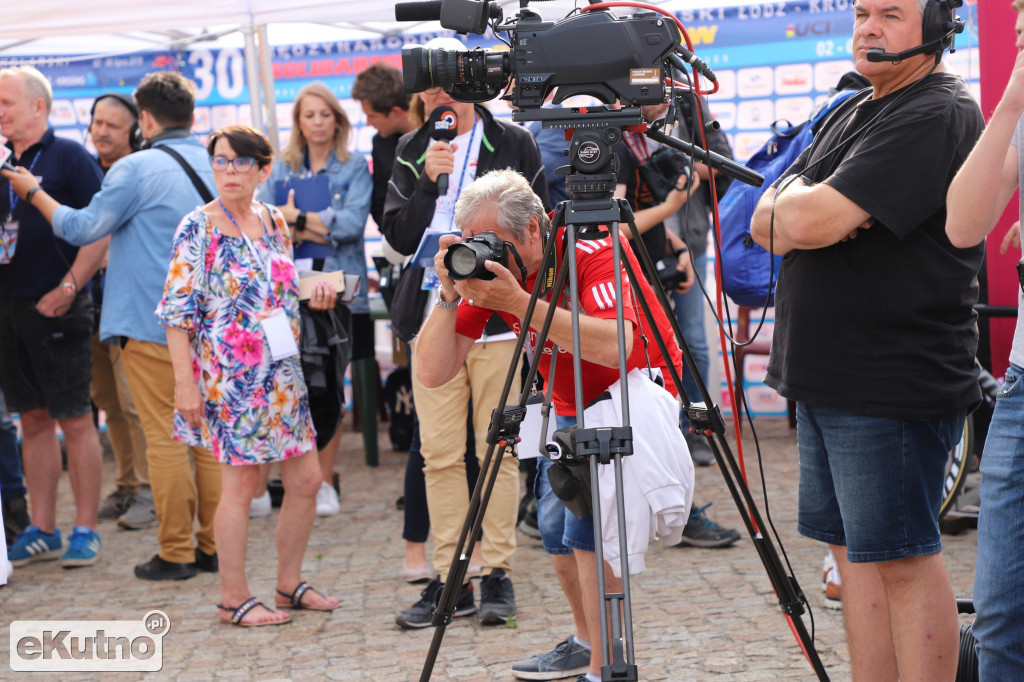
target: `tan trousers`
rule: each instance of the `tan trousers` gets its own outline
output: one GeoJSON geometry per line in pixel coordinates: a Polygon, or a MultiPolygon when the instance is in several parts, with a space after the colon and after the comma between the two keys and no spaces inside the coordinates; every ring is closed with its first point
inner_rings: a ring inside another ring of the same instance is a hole
{"type": "Polygon", "coordinates": [[[149,484],[148,465],[146,458],[146,443],[144,434],[120,357],[120,348],[118,344],[107,344],[100,342],[98,333],[92,336],[92,358],[93,376],[91,384],[91,397],[96,406],[105,412],[107,432],[118,468],[115,484],[132,494],[136,494],[140,486],[149,484]]]}
{"type": "Polygon", "coordinates": [[[150,478],[159,525],[158,536],[160,557],[168,561],[183,563],[195,561],[194,546],[208,555],[216,551],[213,530],[213,522],[220,495],[221,477],[220,465],[208,450],[189,446],[172,438],[174,407],[174,376],[169,352],[165,345],[131,339],[122,351],[121,357],[145,434],[150,478]],[[193,528],[198,519],[198,524],[193,545],[193,528]]]}
{"type": "MultiPolygon", "coordinates": [[[[428,508],[435,545],[433,561],[435,569],[445,581],[469,506],[464,458],[466,439],[466,412],[471,396],[473,403],[473,421],[478,461],[483,462],[488,448],[486,437],[492,411],[497,406],[508,370],[513,361],[515,340],[474,344],[458,375],[439,388],[426,388],[413,376],[413,395],[419,423],[428,508]]],[[[496,567],[510,572],[510,559],[516,548],[515,529],[518,511],[519,493],[518,460],[507,453],[503,458],[483,521],[482,551],[485,575],[496,567]]],[[[520,379],[518,371],[507,402],[514,404],[518,401],[520,379]]],[[[429,362],[429,358],[418,358],[413,343],[413,370],[418,362],[429,362]]]]}

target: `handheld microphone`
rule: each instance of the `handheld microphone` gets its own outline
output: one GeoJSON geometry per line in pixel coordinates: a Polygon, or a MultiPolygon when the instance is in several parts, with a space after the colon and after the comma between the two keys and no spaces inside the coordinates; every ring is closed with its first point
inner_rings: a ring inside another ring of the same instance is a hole
{"type": "MultiPolygon", "coordinates": [[[[449,106],[438,106],[433,109],[427,123],[431,137],[436,140],[444,140],[450,142],[458,136],[458,116],[455,110],[449,106]]],[[[448,184],[448,173],[438,174],[437,183],[438,192],[440,196],[447,194],[448,184]]]]}

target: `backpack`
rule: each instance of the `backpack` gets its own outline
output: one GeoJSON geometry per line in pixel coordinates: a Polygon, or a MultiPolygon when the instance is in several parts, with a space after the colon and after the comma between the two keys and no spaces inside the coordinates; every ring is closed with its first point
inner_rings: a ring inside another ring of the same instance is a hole
{"type": "Polygon", "coordinates": [[[739,182],[732,183],[719,202],[719,212],[721,235],[722,286],[725,293],[738,305],[757,308],[774,305],[774,291],[782,259],[781,255],[770,258],[767,251],[753,241],[750,231],[750,224],[756,206],[763,193],[777,180],[812,142],[815,134],[824,119],[842,103],[857,93],[857,89],[843,89],[833,94],[814,111],[806,121],[786,128],[779,125],[783,121],[777,121],[771,125],[773,136],[747,161],[746,166],[764,175],[765,181],[761,188],[739,182]]]}

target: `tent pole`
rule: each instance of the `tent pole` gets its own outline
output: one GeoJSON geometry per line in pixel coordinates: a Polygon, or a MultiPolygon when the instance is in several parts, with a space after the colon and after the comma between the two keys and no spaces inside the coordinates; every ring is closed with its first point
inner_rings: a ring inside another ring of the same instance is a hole
{"type": "Polygon", "coordinates": [[[252,125],[258,130],[264,130],[263,111],[260,95],[258,74],[259,68],[257,49],[255,38],[255,26],[247,25],[242,28],[244,39],[244,49],[247,84],[250,98],[252,125]]]}
{"type": "Polygon", "coordinates": [[[276,113],[276,103],[275,86],[270,49],[270,45],[266,24],[262,24],[256,27],[259,39],[259,55],[263,86],[264,99],[266,108],[266,127],[269,139],[274,149],[279,151],[280,145],[278,123],[276,113]]]}

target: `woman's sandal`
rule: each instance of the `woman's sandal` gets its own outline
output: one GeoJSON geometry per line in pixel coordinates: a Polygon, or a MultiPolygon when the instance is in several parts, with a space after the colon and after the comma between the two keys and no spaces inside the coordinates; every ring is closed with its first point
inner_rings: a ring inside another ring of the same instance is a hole
{"type": "Polygon", "coordinates": [[[264,608],[269,612],[274,613],[276,612],[254,597],[251,597],[238,607],[230,607],[220,604],[216,605],[219,610],[233,612],[229,621],[220,621],[221,623],[244,627],[251,627],[274,626],[286,624],[291,622],[291,617],[278,621],[269,621],[250,623],[245,623],[241,621],[251,610],[259,606],[264,608]]]}
{"type": "Polygon", "coordinates": [[[302,603],[302,597],[308,592],[313,592],[326,600],[330,599],[322,593],[309,586],[307,582],[303,580],[290,595],[282,590],[276,590],[277,594],[288,599],[290,604],[282,604],[275,602],[275,606],[280,609],[310,610],[330,612],[341,606],[341,601],[334,600],[338,602],[332,606],[326,607],[320,607],[308,606],[302,603]]]}

